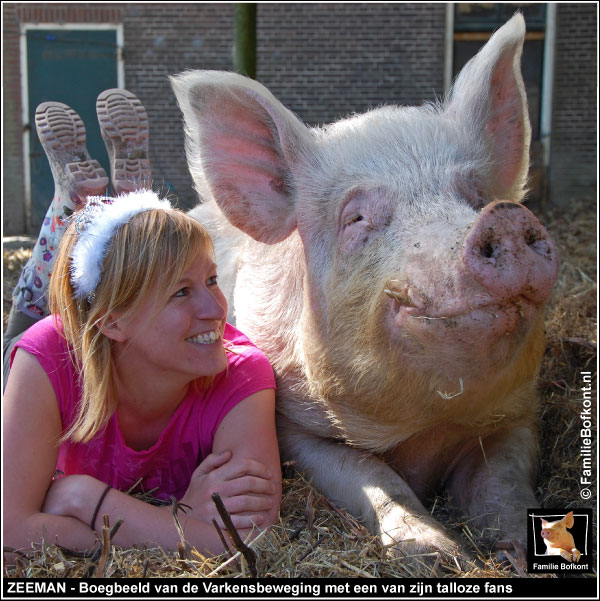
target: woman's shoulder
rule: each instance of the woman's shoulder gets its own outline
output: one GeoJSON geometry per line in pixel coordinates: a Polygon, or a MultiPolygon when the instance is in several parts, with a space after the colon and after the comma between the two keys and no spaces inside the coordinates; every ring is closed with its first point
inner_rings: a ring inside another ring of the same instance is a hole
{"type": "Polygon", "coordinates": [[[59,318],[51,315],[37,322],[27,329],[13,347],[11,354],[11,365],[17,349],[20,348],[37,357],[45,369],[55,368],[63,364],[65,360],[69,355],[68,345],[62,334],[62,326],[59,318]]]}
{"type": "Polygon", "coordinates": [[[224,333],[224,345],[227,350],[231,351],[228,355],[235,360],[236,356],[243,359],[252,358],[264,359],[268,362],[265,354],[242,332],[232,325],[227,322],[224,333]]]}
{"type": "Polygon", "coordinates": [[[64,341],[62,334],[62,326],[60,322],[60,318],[54,315],[50,315],[36,322],[25,331],[19,342],[19,345],[59,344],[64,341]]]}
{"type": "Polygon", "coordinates": [[[29,328],[15,345],[11,354],[11,366],[14,359],[16,351],[20,348],[35,357],[48,376],[53,387],[63,419],[70,408],[69,403],[74,403],[77,397],[76,393],[77,385],[77,375],[70,356],[69,347],[62,334],[62,325],[59,319],[52,315],[37,322],[29,328]]]}
{"type": "Polygon", "coordinates": [[[203,412],[200,421],[200,437],[203,456],[211,452],[212,444],[218,427],[230,410],[245,399],[258,392],[267,389],[276,390],[276,382],[273,369],[266,355],[243,333],[232,325],[227,323],[224,334],[225,347],[227,351],[228,368],[216,376],[210,387],[202,393],[203,402],[195,404],[196,410],[203,412]]]}
{"type": "Polygon", "coordinates": [[[46,349],[50,350],[56,348],[57,346],[64,347],[65,341],[62,335],[62,326],[59,318],[53,315],[51,315],[38,321],[27,329],[17,344],[19,347],[28,347],[46,349]]]}
{"type": "Polygon", "coordinates": [[[273,369],[267,357],[246,335],[231,324],[226,324],[224,335],[225,347],[227,351],[228,363],[228,371],[235,373],[237,377],[246,372],[249,379],[264,379],[269,382],[274,381],[273,369]]]}

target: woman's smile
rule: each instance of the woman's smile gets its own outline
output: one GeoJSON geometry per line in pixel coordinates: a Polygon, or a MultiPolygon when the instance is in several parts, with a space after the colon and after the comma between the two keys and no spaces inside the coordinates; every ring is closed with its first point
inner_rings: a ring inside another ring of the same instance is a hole
{"type": "Polygon", "coordinates": [[[186,341],[194,344],[198,344],[209,345],[221,340],[222,336],[222,331],[219,329],[203,333],[202,333],[186,339],[186,341]]]}

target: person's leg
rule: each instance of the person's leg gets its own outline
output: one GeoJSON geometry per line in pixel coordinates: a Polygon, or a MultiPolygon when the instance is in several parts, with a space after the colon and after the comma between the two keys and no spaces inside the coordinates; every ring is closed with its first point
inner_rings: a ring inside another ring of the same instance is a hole
{"type": "Polygon", "coordinates": [[[85,127],[79,115],[67,105],[57,102],[47,102],[39,105],[36,111],[35,120],[38,136],[47,156],[53,177],[55,188],[54,196],[42,224],[40,233],[30,259],[24,268],[13,294],[13,303],[19,311],[37,320],[48,315],[46,293],[58,245],[67,226],[67,218],[84,205],[88,196],[104,194],[108,185],[108,179],[104,170],[96,160],[91,159],[86,147],[86,138],[85,127]]]}
{"type": "MultiPolygon", "coordinates": [[[[47,156],[54,179],[55,191],[53,199],[43,222],[37,242],[13,292],[13,302],[3,340],[5,382],[7,377],[10,352],[25,330],[38,320],[48,315],[47,290],[57,248],[70,216],[85,204],[87,197],[105,195],[109,183],[105,171],[96,160],[91,159],[86,147],[85,127],[79,115],[68,105],[57,102],[46,102],[38,106],[35,119],[38,136],[47,156]]],[[[97,113],[102,136],[108,151],[114,194],[119,195],[133,190],[151,187],[151,171],[149,157],[149,124],[145,108],[135,94],[123,89],[109,89],[99,95],[97,101],[97,113]]]]}
{"type": "Polygon", "coordinates": [[[54,196],[43,221],[37,241],[32,251],[32,256],[24,267],[13,293],[13,302],[3,338],[4,365],[5,379],[11,349],[25,330],[38,320],[48,315],[47,290],[59,242],[67,226],[67,218],[84,205],[88,196],[104,194],[109,183],[105,171],[96,160],[91,159],[86,147],[85,127],[80,117],[71,107],[59,102],[47,102],[39,105],[35,116],[36,130],[49,162],[55,185],[54,196]]]}
{"type": "Polygon", "coordinates": [[[149,124],[146,111],[140,100],[132,93],[127,90],[115,88],[101,92],[97,99],[96,109],[102,136],[107,149],[110,161],[111,177],[114,194],[119,195],[139,189],[149,189],[151,185],[151,172],[149,156],[149,124]]]}

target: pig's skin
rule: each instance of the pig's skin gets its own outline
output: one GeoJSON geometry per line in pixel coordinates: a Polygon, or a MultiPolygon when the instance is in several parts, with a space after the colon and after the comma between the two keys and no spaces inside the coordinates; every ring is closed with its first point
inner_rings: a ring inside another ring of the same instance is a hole
{"type": "Polygon", "coordinates": [[[458,549],[455,542],[422,505],[445,485],[456,503],[492,540],[525,542],[526,508],[536,506],[532,483],[537,454],[537,415],[536,378],[544,347],[541,303],[550,290],[557,268],[556,251],[542,228],[525,209],[514,204],[524,198],[530,134],[525,94],[519,66],[524,33],[523,17],[515,16],[462,72],[447,103],[440,107],[382,108],[318,129],[307,128],[261,85],[231,73],[188,72],[171,79],[185,119],[190,170],[204,203],[192,212],[224,245],[238,271],[233,291],[236,323],[270,358],[278,381],[278,426],[283,459],[293,460],[328,497],[351,511],[402,552],[442,550],[450,553],[458,549]],[[498,239],[509,241],[494,257],[462,254],[475,246],[471,235],[494,210],[501,215],[486,230],[501,229],[498,239]],[[511,252],[509,210],[537,234],[527,248],[528,262],[511,252]],[[490,261],[499,267],[490,276],[490,261]]]}

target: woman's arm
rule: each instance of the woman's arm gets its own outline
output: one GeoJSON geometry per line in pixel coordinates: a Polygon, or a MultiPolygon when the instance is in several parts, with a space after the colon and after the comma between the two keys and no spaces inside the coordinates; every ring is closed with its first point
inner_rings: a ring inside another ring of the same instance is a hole
{"type": "MultiPolygon", "coordinates": [[[[181,502],[191,507],[186,513],[180,512],[178,516],[187,541],[203,553],[220,553],[225,550],[211,521],[214,517],[222,528],[224,526],[210,497],[213,492],[219,493],[239,534],[244,538],[253,531],[253,523],[263,529],[277,522],[281,500],[281,467],[275,425],[275,392],[269,389],[251,395],[236,405],[223,419],[216,432],[212,452],[194,472],[189,486],[181,502]]],[[[123,493],[110,490],[98,515],[111,514],[111,524],[120,517],[128,516],[115,538],[115,544],[122,545],[130,544],[151,524],[153,539],[165,548],[175,549],[179,539],[173,524],[171,508],[147,506],[148,510],[135,509],[138,504],[145,504],[123,493]],[[156,514],[151,517],[150,510],[156,514]]],[[[94,493],[98,499],[105,486],[101,485],[94,493]]],[[[97,530],[102,527],[98,518],[97,530]]]]}
{"type": "MultiPolygon", "coordinates": [[[[97,505],[99,509],[95,522],[95,531],[100,535],[103,524],[103,515],[108,515],[111,528],[119,520],[124,520],[112,541],[116,546],[129,547],[141,544],[151,544],[158,545],[166,550],[176,550],[180,538],[174,522],[172,506],[153,506],[125,493],[111,488],[105,496],[106,484],[91,476],[85,475],[72,475],[55,480],[50,489],[44,506],[45,516],[52,517],[69,515],[71,518],[62,517],[63,520],[70,519],[77,521],[91,532],[91,522],[97,505]]],[[[184,528],[186,541],[206,555],[223,553],[225,550],[214,526],[202,520],[187,517],[185,513],[178,511],[178,518],[184,528]]],[[[60,533],[58,543],[70,548],[68,530],[60,533]]]]}
{"type": "Polygon", "coordinates": [[[95,543],[95,533],[79,520],[64,516],[44,515],[41,511],[47,491],[51,484],[55,470],[58,451],[58,441],[61,435],[62,427],[57,401],[49,378],[35,357],[18,348],[7,382],[3,403],[3,499],[4,505],[3,524],[4,544],[16,548],[30,548],[33,541],[39,542],[44,535],[49,544],[56,542],[80,550],[90,549],[95,543]]]}
{"type": "MultiPolygon", "coordinates": [[[[3,405],[4,419],[4,468],[3,481],[4,511],[4,545],[25,550],[44,537],[47,542],[82,551],[93,549],[97,536],[89,524],[106,484],[88,475],[72,475],[52,481],[57,461],[57,442],[61,435],[62,426],[56,398],[48,377],[34,356],[18,349],[7,384],[3,405]]],[[[101,531],[103,514],[109,514],[111,526],[119,519],[125,520],[112,542],[125,547],[143,543],[155,543],[166,549],[176,549],[179,538],[173,519],[171,507],[155,507],[112,488],[102,502],[95,525],[97,533],[101,531]]],[[[264,509],[266,497],[262,494],[268,479],[266,466],[248,459],[232,462],[228,453],[210,455],[194,472],[197,486],[195,500],[199,499],[199,491],[204,499],[210,498],[210,492],[218,491],[226,498],[228,489],[237,494],[255,494],[259,509],[264,509]]],[[[216,531],[209,519],[199,519],[195,516],[178,513],[187,541],[205,553],[221,553],[224,549],[216,531]]],[[[235,515],[234,523],[241,533],[250,521],[257,521],[261,518],[251,506],[253,519],[235,515]]],[[[241,507],[249,508],[247,501],[241,507]]]]}
{"type": "Polygon", "coordinates": [[[226,449],[232,452],[231,463],[246,460],[253,460],[267,467],[270,473],[268,489],[264,488],[259,494],[270,500],[270,506],[259,513],[262,521],[258,525],[264,528],[277,523],[282,493],[281,486],[282,482],[280,458],[275,425],[275,390],[267,389],[253,394],[235,406],[225,417],[217,430],[213,444],[213,453],[218,453],[226,449]]]}

